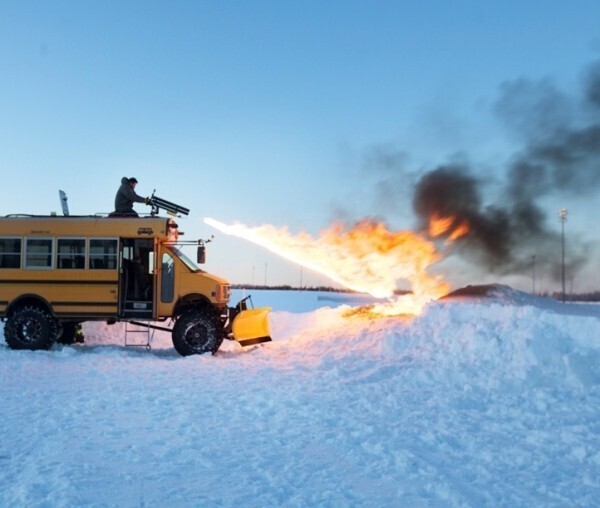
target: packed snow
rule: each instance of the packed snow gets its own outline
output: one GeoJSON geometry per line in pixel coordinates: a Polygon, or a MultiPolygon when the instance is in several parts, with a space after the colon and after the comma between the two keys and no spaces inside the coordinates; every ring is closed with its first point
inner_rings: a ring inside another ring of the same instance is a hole
{"type": "MultiPolygon", "coordinates": [[[[12,351],[0,340],[1,423],[0,458],[0,506],[66,506],[172,507],[203,506],[248,507],[282,506],[463,507],[598,506],[600,494],[600,305],[566,304],[521,293],[505,286],[495,286],[485,295],[460,295],[429,304],[419,317],[377,318],[354,310],[368,302],[356,295],[285,291],[253,291],[255,306],[270,305],[273,342],[245,349],[228,340],[216,355],[179,357],[166,332],[155,332],[151,349],[124,346],[125,325],[84,324],[85,344],[53,347],[49,352],[12,351]]],[[[128,342],[146,340],[143,334],[128,334],[128,342]]]]}

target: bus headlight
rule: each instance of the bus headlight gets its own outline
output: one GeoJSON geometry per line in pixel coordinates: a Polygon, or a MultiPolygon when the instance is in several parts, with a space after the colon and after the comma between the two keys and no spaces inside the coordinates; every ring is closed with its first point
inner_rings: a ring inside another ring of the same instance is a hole
{"type": "Polygon", "coordinates": [[[217,287],[217,300],[220,302],[228,302],[231,294],[230,285],[222,284],[217,287]]]}

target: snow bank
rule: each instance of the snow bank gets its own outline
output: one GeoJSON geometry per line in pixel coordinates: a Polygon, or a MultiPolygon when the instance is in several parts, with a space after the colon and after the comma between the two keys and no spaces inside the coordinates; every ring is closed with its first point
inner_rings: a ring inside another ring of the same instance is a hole
{"type": "Polygon", "coordinates": [[[86,344],[43,352],[14,352],[0,345],[1,420],[0,465],[0,505],[59,506],[539,506],[593,506],[600,495],[600,369],[600,306],[566,305],[498,287],[484,296],[451,298],[430,304],[418,318],[367,319],[347,314],[354,304],[319,300],[315,294],[286,292],[285,298],[268,291],[255,296],[255,305],[272,305],[273,343],[244,349],[229,341],[216,356],[178,357],[167,334],[158,331],[151,351],[123,346],[123,325],[85,325],[86,344]]]}

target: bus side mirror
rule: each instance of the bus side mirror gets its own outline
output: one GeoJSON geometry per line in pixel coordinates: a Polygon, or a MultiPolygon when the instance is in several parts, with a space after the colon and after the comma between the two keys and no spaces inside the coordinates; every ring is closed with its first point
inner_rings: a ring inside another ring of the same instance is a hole
{"type": "Polygon", "coordinates": [[[200,245],[197,249],[197,263],[200,264],[204,264],[206,261],[206,256],[205,247],[204,245],[200,245]]]}

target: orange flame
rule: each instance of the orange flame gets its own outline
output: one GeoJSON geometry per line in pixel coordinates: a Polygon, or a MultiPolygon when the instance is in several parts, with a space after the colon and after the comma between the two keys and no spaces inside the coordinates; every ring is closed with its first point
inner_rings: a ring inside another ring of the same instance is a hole
{"type": "Polygon", "coordinates": [[[270,225],[251,227],[238,223],[227,225],[211,218],[204,218],[205,223],[227,234],[251,241],[288,260],[317,272],[350,289],[380,298],[393,296],[399,280],[410,282],[412,293],[397,298],[394,302],[397,306],[394,310],[380,312],[388,314],[408,313],[417,314],[428,301],[436,299],[449,292],[449,286],[441,278],[427,274],[428,267],[442,259],[432,243],[410,231],[389,231],[385,225],[371,220],[364,220],[348,231],[343,225],[336,223],[324,231],[316,239],[304,231],[293,236],[285,227],[280,228],[270,225]]]}
{"type": "Polygon", "coordinates": [[[449,236],[448,238],[451,242],[469,233],[470,229],[470,227],[467,221],[464,221],[458,225],[452,232],[449,236]]]}
{"type": "Polygon", "coordinates": [[[470,230],[469,223],[465,220],[457,224],[457,218],[454,216],[441,217],[435,213],[430,217],[428,232],[430,237],[437,237],[443,235],[447,235],[448,242],[453,241],[467,234],[470,230]]]}
{"type": "Polygon", "coordinates": [[[430,219],[428,232],[431,237],[436,237],[441,235],[447,232],[451,227],[454,221],[454,217],[441,217],[434,213],[430,219]]]}

